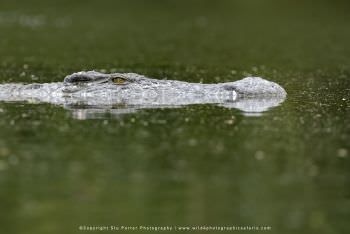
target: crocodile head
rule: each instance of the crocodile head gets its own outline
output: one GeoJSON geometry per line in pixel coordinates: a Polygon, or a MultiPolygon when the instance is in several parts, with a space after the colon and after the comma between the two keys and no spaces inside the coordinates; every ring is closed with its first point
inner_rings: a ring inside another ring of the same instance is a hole
{"type": "Polygon", "coordinates": [[[165,94],[174,93],[180,94],[197,93],[208,94],[218,92],[225,90],[232,91],[240,98],[252,98],[275,97],[286,98],[286,91],[279,84],[257,77],[249,77],[233,82],[214,84],[207,84],[189,83],[180,81],[151,79],[141,75],[133,73],[118,73],[106,74],[94,71],[89,71],[87,72],[82,72],[74,73],[65,77],[64,82],[65,87],[64,92],[67,93],[74,93],[89,94],[94,93],[98,95],[108,92],[117,93],[122,90],[128,90],[131,92],[155,91],[166,90],[165,94]]]}

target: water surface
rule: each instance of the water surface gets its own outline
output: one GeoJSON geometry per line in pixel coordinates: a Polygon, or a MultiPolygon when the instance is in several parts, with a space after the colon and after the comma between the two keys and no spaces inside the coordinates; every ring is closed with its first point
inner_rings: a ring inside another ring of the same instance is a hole
{"type": "Polygon", "coordinates": [[[16,82],[46,82],[61,81],[65,75],[77,71],[94,69],[105,72],[137,72],[151,77],[210,83],[233,81],[249,75],[257,75],[281,84],[288,93],[286,102],[258,116],[248,116],[238,110],[211,105],[193,105],[180,108],[147,109],[116,115],[105,113],[86,115],[49,104],[21,103],[0,103],[0,233],[80,233],[78,225],[220,225],[224,226],[264,225],[273,227],[269,233],[349,233],[350,201],[349,147],[350,137],[349,105],[350,93],[349,5],[344,1],[305,1],[299,4],[292,1],[223,1],[216,3],[209,1],[67,1],[51,2],[37,0],[21,3],[21,7],[10,1],[0,3],[0,79],[1,83],[16,82]]]}

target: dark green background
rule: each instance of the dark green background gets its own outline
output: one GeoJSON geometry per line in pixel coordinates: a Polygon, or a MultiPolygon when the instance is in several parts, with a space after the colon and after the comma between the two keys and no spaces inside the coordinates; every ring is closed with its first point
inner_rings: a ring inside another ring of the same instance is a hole
{"type": "Polygon", "coordinates": [[[350,80],[350,5],[345,1],[261,1],[257,0],[233,1],[125,1],[42,1],[0,1],[0,82],[45,82],[60,81],[71,72],[94,69],[109,72],[135,72],[157,78],[165,78],[196,82],[221,82],[237,80],[249,75],[257,75],[277,82],[287,89],[288,98],[281,106],[271,110],[258,117],[247,117],[238,111],[207,105],[196,105],[182,108],[145,110],[117,117],[106,115],[101,119],[77,120],[64,108],[46,104],[0,103],[0,233],[83,233],[78,230],[78,225],[254,225],[264,225],[273,227],[268,233],[350,233],[350,167],[349,162],[350,122],[349,118],[350,80]]]}

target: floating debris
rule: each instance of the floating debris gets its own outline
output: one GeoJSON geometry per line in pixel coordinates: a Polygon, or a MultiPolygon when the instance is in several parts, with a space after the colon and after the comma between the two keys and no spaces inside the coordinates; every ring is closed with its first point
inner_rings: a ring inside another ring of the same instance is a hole
{"type": "Polygon", "coordinates": [[[256,156],[254,157],[258,160],[263,160],[265,157],[265,153],[264,152],[259,150],[260,151],[256,151],[254,156],[256,156]]]}
{"type": "Polygon", "coordinates": [[[343,148],[339,148],[341,149],[338,149],[337,154],[338,157],[343,158],[347,157],[348,153],[347,149],[343,148]]]}

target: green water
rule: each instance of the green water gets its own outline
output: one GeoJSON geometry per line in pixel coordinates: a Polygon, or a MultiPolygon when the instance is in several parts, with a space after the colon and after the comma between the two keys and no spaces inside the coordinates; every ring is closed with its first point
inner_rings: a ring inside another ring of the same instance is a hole
{"type": "Polygon", "coordinates": [[[109,72],[136,72],[152,77],[211,83],[237,80],[249,75],[258,75],[281,84],[288,93],[287,101],[258,117],[247,117],[237,110],[208,105],[196,105],[173,109],[149,109],[118,116],[103,114],[97,119],[77,120],[68,109],[48,104],[0,103],[0,233],[86,233],[78,230],[79,225],[224,226],[269,226],[273,229],[262,233],[350,233],[350,103],[350,5],[345,1],[189,1],[40,1],[0,1],[0,82],[46,82],[61,81],[65,75],[78,71],[94,69],[109,72]]]}

